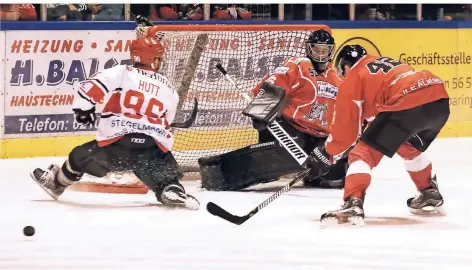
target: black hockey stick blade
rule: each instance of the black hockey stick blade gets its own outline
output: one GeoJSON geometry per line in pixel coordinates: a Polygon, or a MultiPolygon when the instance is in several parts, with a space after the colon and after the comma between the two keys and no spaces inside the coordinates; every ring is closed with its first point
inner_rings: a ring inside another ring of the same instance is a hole
{"type": "Polygon", "coordinates": [[[233,215],[228,212],[216,204],[212,202],[207,203],[207,208],[208,212],[212,214],[228,221],[234,224],[239,225],[243,224],[245,221],[249,219],[249,217],[247,216],[239,216],[233,215]]]}
{"type": "Polygon", "coordinates": [[[194,100],[194,105],[192,113],[190,117],[185,121],[181,123],[172,123],[171,126],[177,128],[187,128],[191,127],[196,119],[198,111],[198,101],[196,97],[194,100]]]}
{"type": "Polygon", "coordinates": [[[276,199],[281,195],[292,188],[296,183],[302,179],[308,174],[311,169],[308,168],[297,176],[296,178],[291,181],[281,189],[272,195],[247,214],[243,216],[237,216],[230,213],[225,210],[211,201],[207,205],[207,210],[212,214],[228,221],[234,224],[238,225],[242,224],[276,199]]]}

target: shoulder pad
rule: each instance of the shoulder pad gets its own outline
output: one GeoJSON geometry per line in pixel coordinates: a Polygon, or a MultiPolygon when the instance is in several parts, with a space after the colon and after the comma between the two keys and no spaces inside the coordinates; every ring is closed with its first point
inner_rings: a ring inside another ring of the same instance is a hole
{"type": "Polygon", "coordinates": [[[304,62],[307,62],[311,63],[310,59],[309,59],[305,57],[294,57],[290,59],[289,62],[292,62],[298,65],[304,62]]]}
{"type": "Polygon", "coordinates": [[[284,66],[280,66],[282,67],[278,67],[274,70],[274,74],[287,74],[290,69],[291,68],[284,66]]]}

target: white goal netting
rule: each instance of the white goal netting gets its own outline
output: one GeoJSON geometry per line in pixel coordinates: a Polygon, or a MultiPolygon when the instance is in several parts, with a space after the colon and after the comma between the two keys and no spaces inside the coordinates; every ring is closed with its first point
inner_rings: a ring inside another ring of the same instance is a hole
{"type": "Polygon", "coordinates": [[[176,121],[180,122],[187,119],[192,111],[193,99],[197,98],[199,102],[199,110],[197,118],[193,126],[188,129],[176,129],[176,144],[173,152],[176,158],[186,171],[198,171],[197,161],[199,157],[217,154],[249,145],[257,141],[257,133],[252,129],[250,120],[241,113],[247,104],[240,92],[224,79],[222,75],[215,66],[220,62],[228,73],[239,85],[242,90],[246,93],[250,92],[260,81],[267,74],[282,64],[285,59],[289,57],[305,55],[304,42],[311,30],[301,31],[280,30],[276,31],[163,31],[164,35],[163,42],[167,49],[166,64],[162,70],[174,84],[179,93],[181,101],[180,108],[176,121]]]}

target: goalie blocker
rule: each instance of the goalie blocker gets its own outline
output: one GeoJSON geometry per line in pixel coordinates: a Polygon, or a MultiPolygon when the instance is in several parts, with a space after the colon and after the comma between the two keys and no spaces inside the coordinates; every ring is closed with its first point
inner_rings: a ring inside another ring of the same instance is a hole
{"type": "MultiPolygon", "coordinates": [[[[265,127],[273,121],[277,121],[305,152],[311,152],[316,146],[325,142],[326,138],[314,137],[303,133],[294,128],[284,118],[277,118],[284,104],[285,92],[283,88],[268,83],[264,83],[258,96],[253,99],[243,112],[243,114],[252,118],[259,133],[259,143],[220,155],[199,158],[198,162],[202,179],[202,188],[209,190],[240,190],[254,185],[278,180],[280,176],[303,171],[305,168],[298,164],[265,127]]],[[[304,178],[305,185],[333,188],[343,188],[347,165],[347,160],[344,162],[340,161],[333,166],[327,174],[316,179],[304,178]]]]}

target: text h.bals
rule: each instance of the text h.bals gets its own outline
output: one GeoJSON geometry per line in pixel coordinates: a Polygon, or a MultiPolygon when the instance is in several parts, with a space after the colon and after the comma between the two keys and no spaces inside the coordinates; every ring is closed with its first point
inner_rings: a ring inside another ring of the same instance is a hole
{"type": "Polygon", "coordinates": [[[28,59],[14,60],[9,60],[11,67],[10,86],[27,86],[35,84],[39,86],[45,84],[48,86],[55,86],[65,82],[70,85],[82,81],[91,76],[99,70],[107,69],[120,64],[127,65],[131,63],[130,59],[127,58],[120,60],[113,57],[111,58],[101,60],[97,58],[83,59],[71,59],[65,60],[61,59],[47,60],[49,61],[28,59]]]}

